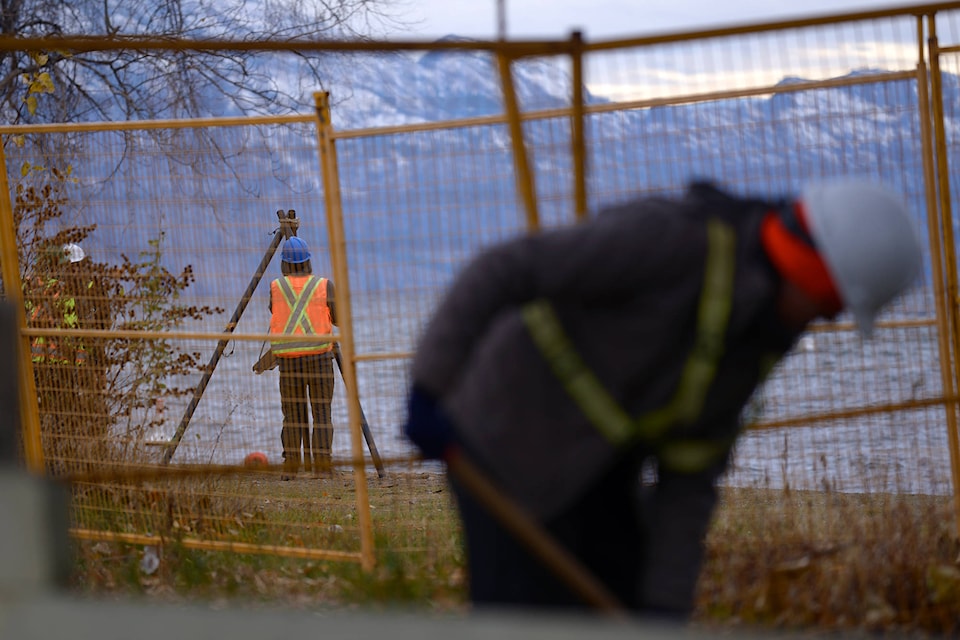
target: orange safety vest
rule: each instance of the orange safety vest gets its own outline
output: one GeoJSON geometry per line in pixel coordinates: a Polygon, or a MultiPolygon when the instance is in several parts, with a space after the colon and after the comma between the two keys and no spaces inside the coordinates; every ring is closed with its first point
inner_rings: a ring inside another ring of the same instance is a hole
{"type": "MultiPolygon", "coordinates": [[[[273,280],[271,284],[271,319],[269,333],[274,334],[289,334],[318,335],[331,334],[333,326],[330,310],[327,304],[327,279],[304,274],[303,276],[287,276],[273,280]]],[[[332,343],[323,343],[303,341],[271,341],[271,349],[276,356],[282,358],[290,358],[329,352],[333,347],[332,343]]]]}

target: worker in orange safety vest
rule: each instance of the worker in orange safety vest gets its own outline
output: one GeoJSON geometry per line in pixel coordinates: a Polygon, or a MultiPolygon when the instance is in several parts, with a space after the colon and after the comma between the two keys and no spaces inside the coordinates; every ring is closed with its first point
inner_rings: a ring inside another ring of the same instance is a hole
{"type": "MultiPolygon", "coordinates": [[[[301,447],[303,452],[302,464],[305,471],[316,474],[331,467],[333,432],[331,408],[334,389],[334,355],[332,343],[313,340],[296,341],[278,340],[271,342],[271,350],[281,371],[279,383],[283,421],[281,432],[284,464],[283,480],[293,479],[301,466],[301,447]],[[313,429],[311,438],[309,422],[309,413],[313,415],[313,429]]],[[[309,248],[303,240],[295,236],[286,239],[281,252],[281,276],[270,283],[270,333],[310,336],[330,334],[337,322],[334,299],[335,291],[333,283],[328,279],[313,275],[309,248]]]]}

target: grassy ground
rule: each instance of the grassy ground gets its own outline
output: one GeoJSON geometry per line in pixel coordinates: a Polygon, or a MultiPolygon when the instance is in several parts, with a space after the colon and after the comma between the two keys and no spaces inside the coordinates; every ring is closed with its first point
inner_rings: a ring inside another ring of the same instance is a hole
{"type": "Polygon", "coordinates": [[[79,519],[89,528],[123,530],[131,525],[115,521],[131,511],[143,511],[143,501],[162,499],[164,507],[156,511],[161,522],[140,523],[137,530],[165,531],[169,537],[160,554],[163,559],[155,572],[147,574],[142,569],[143,550],[140,546],[77,540],[71,587],[78,593],[103,597],[130,595],[173,602],[242,600],[252,605],[310,608],[411,605],[451,611],[464,609],[465,593],[459,524],[443,476],[433,473],[390,474],[385,480],[372,479],[369,485],[377,563],[373,572],[364,572],[356,562],[293,559],[268,555],[201,551],[176,543],[177,534],[216,540],[221,529],[209,514],[202,514],[210,493],[220,496],[218,519],[231,523],[230,538],[237,541],[357,551],[359,546],[352,478],[343,472],[332,478],[314,479],[303,475],[289,483],[271,475],[258,480],[229,478],[212,486],[207,480],[197,498],[183,500],[183,491],[150,489],[133,492],[112,488],[108,510],[101,491],[80,500],[79,519]]]}
{"type": "MultiPolygon", "coordinates": [[[[960,558],[950,497],[864,495],[731,489],[725,492],[707,543],[707,559],[699,586],[695,625],[721,629],[755,626],[826,631],[845,630],[947,634],[960,632],[960,558]]],[[[165,602],[209,601],[212,606],[238,601],[261,607],[281,606],[307,609],[410,606],[432,611],[465,612],[465,578],[459,526],[444,479],[436,474],[410,472],[370,482],[370,501],[377,553],[377,568],[366,574],[356,563],[289,559],[266,555],[243,555],[193,550],[169,541],[161,551],[162,560],[155,572],[144,572],[142,548],[113,543],[78,541],[72,585],[76,592],[102,598],[135,596],[165,602]]],[[[271,478],[255,481],[258,498],[287,506],[262,517],[289,520],[288,543],[309,542],[316,526],[303,530],[301,520],[316,522],[316,508],[325,511],[323,532],[350,530],[351,479],[341,476],[331,479],[284,482],[271,478]]],[[[252,497],[239,498],[237,526],[256,540],[257,507],[252,497]]],[[[188,531],[200,527],[202,518],[187,516],[170,508],[167,515],[172,525],[188,531]]],[[[241,494],[253,488],[243,484],[241,494]]]]}
{"type": "Polygon", "coordinates": [[[698,618],[712,624],[761,623],[768,626],[832,630],[856,628],[873,632],[924,632],[950,635],[960,631],[960,552],[951,497],[744,490],[727,490],[707,542],[707,560],[700,582],[698,618]]]}

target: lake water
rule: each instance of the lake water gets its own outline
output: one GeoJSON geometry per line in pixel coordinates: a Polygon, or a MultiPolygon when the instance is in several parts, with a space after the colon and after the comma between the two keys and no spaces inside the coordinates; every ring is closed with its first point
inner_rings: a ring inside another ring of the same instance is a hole
{"type": "MultiPolygon", "coordinates": [[[[951,492],[948,445],[944,407],[930,407],[785,428],[750,430],[739,440],[732,467],[722,482],[735,486],[851,491],[947,494],[951,492]]],[[[919,398],[937,397],[941,392],[935,332],[930,328],[877,331],[873,341],[863,342],[855,332],[812,333],[779,365],[748,410],[763,422],[919,398]]],[[[250,451],[263,451],[273,463],[279,463],[281,419],[277,370],[257,376],[249,369],[259,354],[260,344],[233,341],[218,365],[173,461],[236,464],[250,451]]],[[[385,460],[413,455],[413,450],[400,434],[409,384],[407,359],[360,361],[357,366],[361,404],[380,454],[385,460]]],[[[359,354],[411,350],[420,324],[429,313],[429,304],[401,313],[367,306],[368,313],[354,311],[359,354]]],[[[339,373],[334,403],[335,457],[348,459],[351,450],[346,397],[339,373]]],[[[167,440],[180,422],[186,402],[169,402],[164,409],[165,425],[149,438],[167,440]]],[[[266,325],[265,311],[257,309],[241,322],[238,332],[259,332],[266,325]]],[[[201,345],[212,353],[213,343],[201,345]]]]}

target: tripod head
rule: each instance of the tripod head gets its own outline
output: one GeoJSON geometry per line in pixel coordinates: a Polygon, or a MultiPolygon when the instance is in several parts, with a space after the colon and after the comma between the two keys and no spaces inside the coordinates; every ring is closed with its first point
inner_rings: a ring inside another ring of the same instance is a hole
{"type": "Polygon", "coordinates": [[[279,232],[283,234],[284,239],[296,236],[299,225],[299,219],[297,219],[295,210],[290,209],[285,212],[282,209],[277,211],[277,215],[280,225],[279,232]]]}

